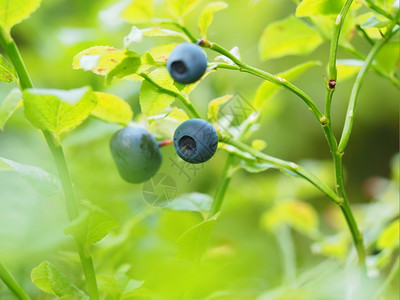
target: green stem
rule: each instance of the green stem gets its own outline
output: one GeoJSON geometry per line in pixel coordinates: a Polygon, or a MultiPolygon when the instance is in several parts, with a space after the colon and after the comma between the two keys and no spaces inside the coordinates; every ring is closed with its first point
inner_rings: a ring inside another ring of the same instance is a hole
{"type": "Polygon", "coordinates": [[[186,107],[195,118],[201,118],[201,116],[199,113],[189,100],[184,96],[180,93],[164,88],[152,79],[151,79],[149,75],[145,73],[140,73],[139,76],[140,76],[147,80],[154,85],[161,91],[168,94],[173,96],[179,98],[184,106],[186,107]]]}
{"type": "Polygon", "coordinates": [[[342,159],[343,153],[337,151],[338,146],[336,138],[334,138],[333,132],[331,125],[331,105],[333,94],[335,90],[337,79],[337,69],[336,65],[337,57],[337,52],[341,30],[350,7],[352,3],[352,0],[347,0],[341,10],[338,16],[333,30],[330,48],[329,63],[329,80],[326,85],[327,91],[325,105],[325,113],[328,123],[328,129],[329,133],[334,139],[334,143],[329,144],[334,164],[334,170],[337,194],[341,200],[339,205],[344,215],[352,236],[353,241],[358,254],[358,262],[362,269],[365,269],[365,248],[363,244],[363,238],[354,217],[349,205],[348,199],[346,195],[343,174],[343,164],[342,159]]]}
{"type": "Polygon", "coordinates": [[[357,23],[356,28],[364,37],[368,43],[372,46],[376,43],[371,39],[366,31],[358,24],[357,23]]]}
{"type": "Polygon", "coordinates": [[[317,177],[309,171],[294,163],[286,161],[270,156],[258,151],[247,145],[239,141],[234,140],[230,138],[223,138],[220,142],[231,145],[242,151],[246,152],[250,154],[259,160],[269,163],[280,169],[289,173],[293,173],[301,177],[309,182],[326,195],[330,199],[337,204],[340,204],[341,200],[335,193],[335,192],[324,183],[317,177]]]}
{"type": "Polygon", "coordinates": [[[29,300],[31,299],[21,287],[12,275],[0,261],[0,278],[5,284],[14,294],[18,299],[25,300],[29,300]]]}
{"type": "Polygon", "coordinates": [[[213,204],[210,212],[209,217],[213,217],[216,213],[220,211],[225,194],[232,177],[231,167],[233,162],[233,154],[229,153],[225,165],[223,172],[222,179],[221,183],[219,184],[215,193],[213,204]]]}
{"type": "MultiPolygon", "coordinates": [[[[273,75],[269,73],[251,66],[243,62],[237,58],[227,50],[215,43],[209,43],[207,42],[203,45],[229,58],[238,66],[240,71],[249,73],[266,80],[271,82],[288,90],[298,96],[303,100],[313,113],[319,122],[321,123],[324,116],[320,111],[312,99],[303,91],[301,89],[282,78],[273,75]]],[[[225,68],[234,69],[226,64],[218,64],[218,67],[225,68]]]]}
{"type": "Polygon", "coordinates": [[[359,229],[352,212],[349,203],[345,190],[343,168],[343,160],[342,162],[343,153],[336,151],[334,154],[334,166],[335,180],[337,189],[337,193],[342,200],[340,204],[340,208],[344,215],[352,236],[353,241],[358,255],[358,262],[361,268],[365,270],[365,260],[366,256],[365,249],[363,241],[363,237],[359,229]]]}
{"type": "Polygon", "coordinates": [[[364,0],[369,8],[370,8],[380,14],[384,16],[390,20],[394,19],[393,18],[393,16],[391,15],[383,9],[375,4],[373,1],[369,0],[364,0]]]}
{"type": "Polygon", "coordinates": [[[348,106],[345,122],[341,137],[338,148],[338,151],[342,153],[345,149],[348,143],[354,121],[354,116],[359,93],[365,76],[370,65],[372,64],[373,60],[379,51],[383,46],[398,30],[398,27],[394,32],[393,29],[396,24],[399,13],[397,13],[397,17],[395,21],[389,26],[385,37],[378,41],[372,48],[366,58],[364,63],[357,76],[351,92],[350,100],[348,106]]]}
{"type": "Polygon", "coordinates": [[[331,41],[330,49],[329,64],[329,81],[334,80],[336,84],[337,75],[336,62],[337,55],[337,52],[341,30],[348,12],[353,0],[347,0],[341,10],[336,20],[331,41]]]}
{"type": "MultiPolygon", "coordinates": [[[[46,131],[42,131],[55,161],[63,188],[67,208],[67,212],[70,220],[73,220],[79,216],[78,204],[74,192],[69,172],[62,147],[56,143],[50,133],[46,131]]],[[[19,83],[21,90],[34,87],[21,56],[17,46],[12,38],[6,39],[3,31],[0,37],[0,42],[14,66],[19,78],[19,83]]],[[[75,239],[80,257],[83,270],[86,278],[89,295],[93,300],[99,299],[96,279],[92,260],[90,256],[86,255],[82,244],[75,239]]]]}
{"type": "Polygon", "coordinates": [[[4,50],[7,54],[11,61],[18,74],[19,81],[18,83],[21,90],[28,88],[32,88],[33,86],[32,81],[28,73],[21,56],[17,46],[12,38],[7,38],[5,32],[1,30],[0,39],[0,43],[4,50]]]}
{"type": "Polygon", "coordinates": [[[172,25],[176,27],[180,30],[188,37],[191,42],[196,43],[198,42],[198,39],[192,35],[190,31],[180,22],[170,19],[154,19],[155,23],[158,24],[162,25],[163,24],[172,25]]]}

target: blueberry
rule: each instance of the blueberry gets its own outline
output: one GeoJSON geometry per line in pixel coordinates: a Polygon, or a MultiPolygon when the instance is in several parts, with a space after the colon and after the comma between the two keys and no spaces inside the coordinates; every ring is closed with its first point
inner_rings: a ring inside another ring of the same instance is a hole
{"type": "Polygon", "coordinates": [[[207,65],[207,58],[204,52],[201,47],[195,44],[191,43],[181,43],[173,49],[169,56],[167,63],[167,67],[170,74],[173,79],[179,83],[186,84],[195,82],[201,78],[205,72],[207,65]]]}
{"type": "Polygon", "coordinates": [[[216,131],[212,125],[206,121],[201,119],[191,119],[182,123],[176,130],[174,134],[174,146],[177,153],[182,159],[190,163],[201,163],[207,161],[213,156],[217,149],[218,143],[218,136],[216,131]]]}
{"type": "Polygon", "coordinates": [[[132,183],[141,183],[151,178],[158,170],[161,164],[162,159],[162,155],[158,145],[155,139],[147,130],[138,127],[128,126],[115,133],[110,142],[110,149],[114,160],[117,166],[120,176],[126,181],[132,183]]]}

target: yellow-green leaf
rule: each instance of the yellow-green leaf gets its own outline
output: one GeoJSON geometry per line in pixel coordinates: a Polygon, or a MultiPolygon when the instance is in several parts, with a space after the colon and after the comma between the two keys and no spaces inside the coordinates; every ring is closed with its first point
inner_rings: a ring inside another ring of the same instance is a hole
{"type": "Polygon", "coordinates": [[[197,4],[201,1],[199,0],[165,0],[165,3],[166,7],[171,14],[175,17],[180,18],[184,16],[188,13],[193,9],[194,9],[197,4]]]}
{"type": "Polygon", "coordinates": [[[166,44],[154,47],[147,52],[153,57],[156,62],[160,63],[164,63],[166,62],[171,51],[176,47],[177,43],[174,43],[170,44],[166,44]]]}
{"type": "Polygon", "coordinates": [[[380,249],[394,249],[398,247],[399,245],[399,221],[398,219],[394,221],[390,224],[390,225],[386,227],[378,239],[377,243],[377,247],[380,249]]]}
{"type": "MultiPolygon", "coordinates": [[[[271,98],[279,91],[280,87],[268,81],[263,81],[260,85],[257,90],[253,102],[256,109],[259,109],[267,100],[271,98]]],[[[309,61],[294,67],[278,74],[275,76],[278,78],[284,79],[288,81],[292,81],[293,80],[306,71],[311,67],[316,65],[320,65],[320,62],[316,61],[309,61]]]]}
{"type": "Polygon", "coordinates": [[[7,159],[0,157],[0,171],[14,171],[19,175],[35,190],[42,195],[51,196],[55,195],[60,194],[61,190],[61,186],[59,180],[53,175],[40,168],[33,166],[23,164],[7,159]]]}
{"type": "Polygon", "coordinates": [[[337,81],[343,81],[347,79],[349,79],[356,74],[360,69],[364,62],[362,60],[352,59],[344,59],[342,60],[337,60],[337,81]]]}
{"type": "Polygon", "coordinates": [[[127,10],[123,11],[122,16],[127,22],[134,24],[147,22],[153,18],[154,14],[154,0],[135,0],[125,9],[127,10]]]}
{"type": "Polygon", "coordinates": [[[179,37],[185,40],[190,41],[187,37],[187,36],[180,32],[179,32],[172,30],[159,27],[151,27],[153,28],[148,28],[142,29],[143,36],[150,37],[163,37],[167,36],[174,37],[179,37]]]}
{"type": "Polygon", "coordinates": [[[88,299],[90,298],[80,290],[60,271],[52,264],[48,261],[44,261],[38,266],[33,269],[31,273],[31,279],[34,284],[40,289],[49,294],[58,296],[59,297],[63,297],[63,299],[88,299]]]}
{"type": "Polygon", "coordinates": [[[264,31],[259,42],[259,49],[260,55],[263,60],[282,57],[288,55],[307,55],[316,49],[323,41],[318,32],[308,26],[303,22],[294,16],[287,17],[289,18],[269,24],[264,31]]]}
{"type": "Polygon", "coordinates": [[[180,257],[187,258],[195,262],[199,261],[206,250],[210,240],[212,232],[214,228],[215,223],[219,216],[219,213],[212,217],[192,227],[185,232],[179,237],[177,241],[178,245],[178,254],[180,257]]]}
{"type": "Polygon", "coordinates": [[[72,65],[73,69],[90,69],[94,73],[100,75],[106,75],[119,63],[124,59],[125,55],[124,51],[112,47],[106,46],[95,46],[84,50],[78,53],[73,59],[73,63],[72,65]],[[90,66],[86,67],[82,66],[82,63],[89,60],[90,63],[90,58],[94,58],[93,61],[97,58],[96,64],[90,68],[90,66]]]}
{"type": "Polygon", "coordinates": [[[7,82],[17,81],[17,76],[14,67],[11,66],[1,54],[0,56],[0,81],[7,82]]]}
{"type": "Polygon", "coordinates": [[[22,95],[19,89],[12,89],[5,99],[1,104],[0,109],[0,130],[3,130],[6,123],[13,113],[21,106],[22,106],[22,95]]]}
{"type": "Polygon", "coordinates": [[[124,125],[128,125],[131,120],[133,116],[132,110],[129,104],[119,97],[112,94],[101,92],[95,92],[94,94],[96,95],[98,100],[96,105],[94,109],[92,110],[91,115],[99,119],[107,122],[118,123],[124,125]]]}
{"type": "Polygon", "coordinates": [[[303,16],[326,15],[338,15],[341,10],[344,4],[345,0],[303,0],[297,7],[296,12],[296,16],[303,17],[303,16]]]}
{"type": "Polygon", "coordinates": [[[218,118],[219,107],[230,100],[235,95],[229,94],[231,95],[227,95],[220,97],[219,97],[210,101],[208,107],[208,119],[209,119],[214,122],[217,122],[218,118]]]}
{"type": "Polygon", "coordinates": [[[86,209],[78,218],[74,220],[64,229],[64,233],[73,236],[81,242],[82,242],[86,250],[88,250],[89,245],[97,242],[104,238],[109,232],[116,228],[121,224],[119,220],[112,216],[107,212],[100,208],[93,205],[89,203],[84,203],[86,209]]]}
{"type": "Polygon", "coordinates": [[[4,31],[6,35],[10,36],[10,31],[12,27],[27,18],[40,6],[41,0],[0,0],[0,26],[4,31]]]}
{"type": "Polygon", "coordinates": [[[214,13],[215,13],[228,7],[228,4],[222,1],[218,1],[216,2],[212,2],[207,5],[203,10],[200,16],[198,23],[198,28],[200,32],[200,34],[204,37],[206,37],[206,32],[211,23],[212,22],[214,13]]]}
{"type": "Polygon", "coordinates": [[[276,205],[269,210],[264,213],[262,217],[261,222],[262,227],[270,231],[273,231],[277,228],[283,225],[288,225],[300,232],[311,236],[315,235],[318,229],[319,222],[318,215],[316,211],[310,204],[300,201],[292,201],[288,202],[283,202],[276,205]]]}
{"type": "Polygon", "coordinates": [[[23,92],[23,98],[25,109],[25,114],[29,121],[37,128],[48,131],[54,134],[55,138],[59,140],[61,135],[73,129],[82,123],[90,114],[97,103],[97,98],[88,86],[79,89],[69,90],[39,89],[28,89],[23,92]]]}
{"type": "Polygon", "coordinates": [[[259,139],[256,139],[252,141],[251,146],[253,148],[258,151],[262,151],[263,150],[267,147],[267,143],[263,140],[259,139]]]}

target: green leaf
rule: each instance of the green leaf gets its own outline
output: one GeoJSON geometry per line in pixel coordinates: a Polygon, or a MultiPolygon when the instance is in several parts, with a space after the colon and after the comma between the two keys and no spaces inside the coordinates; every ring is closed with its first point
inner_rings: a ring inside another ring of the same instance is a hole
{"type": "Polygon", "coordinates": [[[8,38],[11,38],[10,33],[11,28],[15,25],[21,22],[28,17],[40,6],[41,0],[0,0],[0,26],[4,31],[8,38]]]}
{"type": "Polygon", "coordinates": [[[160,68],[155,70],[149,74],[149,78],[160,86],[156,85],[147,79],[143,81],[140,91],[139,99],[141,107],[142,113],[148,116],[156,115],[165,112],[165,111],[175,99],[176,97],[173,93],[179,93],[179,91],[174,85],[174,81],[169,74],[166,68],[160,68]]]}
{"type": "Polygon", "coordinates": [[[199,262],[202,256],[206,250],[208,246],[215,223],[218,218],[220,214],[218,213],[212,217],[190,228],[179,237],[177,241],[178,245],[178,256],[189,259],[195,262],[199,262]]]}
{"type": "Polygon", "coordinates": [[[40,168],[28,165],[18,163],[14,161],[0,157],[0,171],[15,171],[19,175],[35,190],[39,193],[43,195],[50,196],[56,195],[61,193],[61,186],[58,178],[40,168]]]}
{"type": "Polygon", "coordinates": [[[109,71],[107,75],[107,79],[108,83],[110,83],[113,77],[122,78],[128,76],[137,72],[141,64],[141,59],[137,53],[130,51],[125,51],[125,56],[113,69],[109,71]]]}
{"type": "MultiPolygon", "coordinates": [[[[121,50],[106,46],[95,46],[82,51],[75,56],[73,60],[73,69],[80,69],[89,70],[98,75],[107,76],[108,82],[114,77],[116,77],[134,81],[141,81],[144,79],[136,74],[146,71],[158,65],[158,63],[149,52],[145,53],[140,56],[134,52],[127,50],[121,50]]],[[[154,55],[164,55],[155,50],[154,55]]]]}
{"type": "Polygon", "coordinates": [[[214,70],[209,70],[204,73],[204,74],[200,79],[193,83],[189,84],[183,84],[176,82],[174,82],[175,87],[183,94],[185,95],[189,95],[194,89],[194,88],[198,86],[201,81],[207,76],[212,73],[216,71],[214,70]]]}
{"type": "Polygon", "coordinates": [[[293,16],[292,16],[280,21],[272,23],[266,27],[261,37],[259,44],[259,49],[261,57],[263,60],[282,57],[288,55],[307,55],[316,49],[323,41],[318,32],[312,28],[308,27],[305,23],[293,16]]]}
{"type": "Polygon", "coordinates": [[[107,212],[89,203],[84,203],[86,210],[76,219],[71,222],[64,230],[65,234],[74,236],[78,240],[85,246],[85,250],[89,251],[88,250],[89,245],[97,242],[104,238],[109,232],[118,227],[122,223],[107,212]]]}
{"type": "Polygon", "coordinates": [[[17,77],[16,72],[13,66],[10,65],[4,57],[0,54],[0,81],[7,82],[17,81],[17,77]]]}
{"type": "Polygon", "coordinates": [[[381,19],[377,19],[379,18],[375,15],[371,13],[369,18],[361,24],[361,26],[363,29],[375,27],[376,28],[382,28],[386,26],[390,23],[390,21],[382,17],[381,19]]]}
{"type": "Polygon", "coordinates": [[[63,297],[63,299],[88,299],[90,298],[80,290],[60,271],[52,264],[47,261],[45,261],[31,271],[31,279],[34,284],[40,289],[49,294],[58,296],[59,297],[63,297]]]}
{"type": "Polygon", "coordinates": [[[79,89],[69,90],[41,89],[28,89],[23,92],[23,97],[25,109],[25,114],[29,121],[37,128],[48,131],[54,134],[55,138],[59,140],[61,135],[73,129],[82,123],[90,114],[97,103],[97,98],[88,86],[79,89]]]}
{"type": "MultiPolygon", "coordinates": [[[[275,84],[268,81],[263,81],[257,90],[255,97],[253,101],[255,108],[258,109],[268,100],[274,96],[281,88],[275,84]]],[[[288,70],[281,72],[275,76],[286,80],[291,81],[295,79],[306,71],[311,67],[321,64],[317,61],[309,61],[296,66],[288,70]]]]}
{"type": "Polygon", "coordinates": [[[214,122],[217,122],[218,120],[218,114],[220,106],[232,99],[234,95],[230,94],[232,95],[227,95],[211,100],[208,105],[208,119],[209,119],[214,122]]]}
{"type": "Polygon", "coordinates": [[[3,130],[6,123],[13,113],[21,106],[22,106],[22,95],[19,89],[12,89],[0,106],[0,130],[3,130]]]}
{"type": "Polygon", "coordinates": [[[391,249],[393,250],[399,247],[399,221],[398,219],[394,221],[391,224],[385,228],[379,237],[377,241],[377,247],[380,249],[391,249]]]}
{"type": "Polygon", "coordinates": [[[164,208],[177,211],[188,211],[203,212],[207,212],[211,210],[213,199],[212,197],[206,194],[198,193],[194,192],[189,194],[184,194],[174,199],[169,205],[164,208]]]}
{"type": "Polygon", "coordinates": [[[300,201],[291,201],[287,202],[282,202],[274,206],[263,214],[261,221],[261,224],[264,229],[274,232],[278,228],[283,225],[288,225],[299,232],[313,237],[318,235],[318,230],[319,222],[318,215],[316,211],[310,204],[300,201]]]}
{"type": "Polygon", "coordinates": [[[124,125],[128,125],[131,120],[132,120],[133,114],[131,107],[122,99],[117,96],[108,93],[98,92],[93,93],[97,96],[97,103],[94,109],[92,110],[91,115],[99,119],[107,122],[116,123],[124,125]]]}
{"type": "Polygon", "coordinates": [[[101,275],[97,276],[100,287],[104,294],[104,299],[116,299],[115,296],[118,295],[118,299],[121,300],[135,299],[139,296],[138,293],[145,281],[141,281],[130,278],[126,273],[129,271],[130,265],[123,265],[121,268],[124,270],[119,271],[114,275],[101,275]]]}
{"type": "Polygon", "coordinates": [[[171,14],[175,17],[180,18],[184,16],[188,13],[195,8],[195,6],[201,1],[199,0],[165,0],[165,3],[166,7],[171,14]]]}
{"type": "Polygon", "coordinates": [[[212,2],[208,4],[207,5],[203,10],[200,16],[198,23],[198,28],[202,37],[206,38],[206,32],[211,23],[212,22],[214,13],[215,13],[228,7],[228,4],[222,1],[215,1],[217,2],[212,2]]]}
{"type": "Polygon", "coordinates": [[[154,0],[135,0],[123,11],[122,16],[126,21],[132,24],[144,23],[149,21],[153,18],[154,14],[154,0]]]}
{"type": "Polygon", "coordinates": [[[301,17],[307,16],[324,15],[335,15],[339,14],[346,0],[303,0],[297,7],[296,12],[296,16],[301,17]]]}

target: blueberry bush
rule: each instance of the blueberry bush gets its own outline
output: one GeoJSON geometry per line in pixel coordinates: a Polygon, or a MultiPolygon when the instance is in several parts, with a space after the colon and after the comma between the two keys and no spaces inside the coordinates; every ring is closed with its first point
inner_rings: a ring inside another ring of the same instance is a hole
{"type": "Polygon", "coordinates": [[[97,1],[61,0],[0,0],[0,247],[0,299],[356,299],[396,299],[399,292],[399,215],[398,194],[399,0],[248,0],[232,1],[180,0],[101,0],[97,1]]]}

